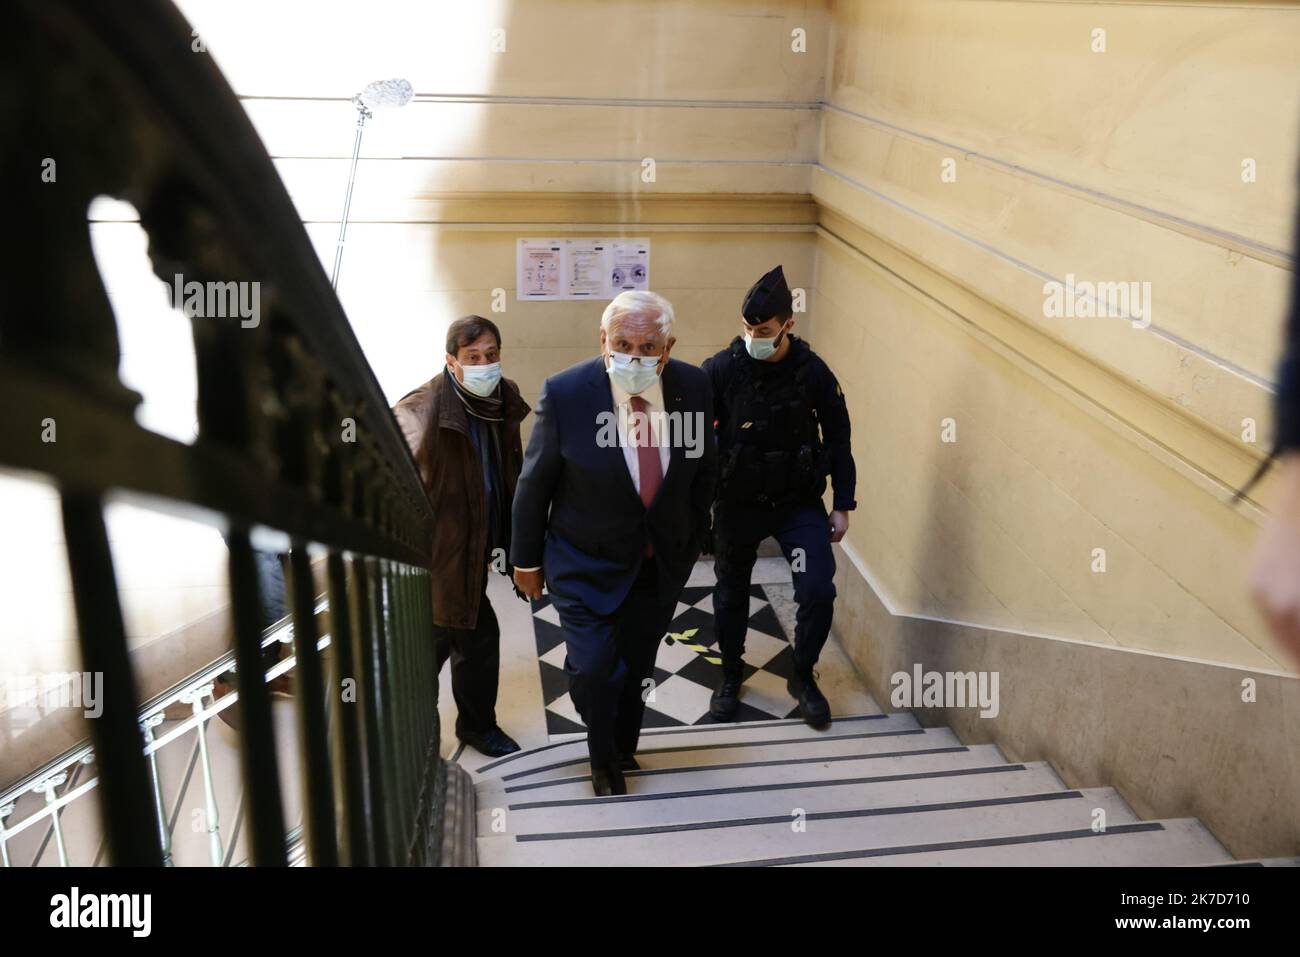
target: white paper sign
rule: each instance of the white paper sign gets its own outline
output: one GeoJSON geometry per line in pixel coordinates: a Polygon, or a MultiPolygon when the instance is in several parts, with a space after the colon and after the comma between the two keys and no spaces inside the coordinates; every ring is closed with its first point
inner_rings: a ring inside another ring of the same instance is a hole
{"type": "Polygon", "coordinates": [[[517,298],[521,300],[551,300],[567,298],[564,294],[564,242],[557,239],[520,239],[518,243],[517,260],[517,298]]]}
{"type": "Polygon", "coordinates": [[[573,299],[606,299],[609,244],[604,240],[570,239],[565,241],[567,260],[565,268],[566,282],[565,297],[573,299]]]}
{"type": "Polygon", "coordinates": [[[611,245],[610,292],[608,298],[612,298],[623,290],[649,290],[649,239],[630,239],[628,240],[615,240],[611,245]]]}
{"type": "Polygon", "coordinates": [[[610,299],[626,289],[649,290],[649,260],[650,244],[648,238],[606,238],[546,239],[518,239],[517,246],[517,300],[543,300],[610,299]]]}

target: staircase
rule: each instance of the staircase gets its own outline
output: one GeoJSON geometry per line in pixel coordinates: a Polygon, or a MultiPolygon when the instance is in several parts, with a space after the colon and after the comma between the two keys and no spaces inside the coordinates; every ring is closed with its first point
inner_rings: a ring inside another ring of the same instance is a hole
{"type": "Polygon", "coordinates": [[[627,773],[628,795],[598,798],[592,794],[584,738],[546,745],[487,763],[475,772],[478,863],[483,866],[884,865],[1031,865],[1040,866],[1209,865],[1234,863],[1226,849],[1195,819],[1141,821],[1114,788],[1069,789],[1046,762],[1009,763],[996,745],[963,745],[948,728],[923,728],[910,713],[838,716],[830,728],[819,733],[797,719],[643,731],[638,759],[641,771],[627,773]]]}

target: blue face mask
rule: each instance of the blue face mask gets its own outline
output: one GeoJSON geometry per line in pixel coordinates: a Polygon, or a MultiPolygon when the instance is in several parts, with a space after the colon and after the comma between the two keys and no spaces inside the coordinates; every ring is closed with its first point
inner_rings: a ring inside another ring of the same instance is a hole
{"type": "Polygon", "coordinates": [[[613,381],[631,395],[637,395],[654,385],[659,376],[657,367],[661,357],[635,356],[611,351],[607,371],[613,381]]]}
{"type": "Polygon", "coordinates": [[[773,355],[777,350],[785,332],[784,327],[775,338],[754,338],[747,331],[744,335],[745,346],[749,354],[756,360],[764,360],[773,355]]]}
{"type": "Polygon", "coordinates": [[[499,362],[485,365],[462,365],[464,387],[473,394],[483,397],[490,395],[496,388],[501,378],[501,364],[499,362]]]}

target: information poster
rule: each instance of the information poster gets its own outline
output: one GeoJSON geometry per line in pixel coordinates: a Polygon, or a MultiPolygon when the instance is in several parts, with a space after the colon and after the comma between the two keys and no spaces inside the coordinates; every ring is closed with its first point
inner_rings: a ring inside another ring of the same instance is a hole
{"type": "Polygon", "coordinates": [[[522,239],[518,242],[517,265],[517,297],[521,300],[553,300],[565,298],[564,241],[556,239],[522,239]]]}
{"type": "Polygon", "coordinates": [[[649,290],[649,262],[650,244],[648,238],[613,239],[609,238],[545,239],[518,239],[517,248],[517,299],[542,301],[587,299],[610,300],[624,290],[649,290]]]}
{"type": "Polygon", "coordinates": [[[649,257],[649,239],[632,239],[630,240],[616,240],[611,243],[610,298],[622,291],[636,289],[641,290],[648,289],[649,257]]]}
{"type": "Polygon", "coordinates": [[[567,257],[566,272],[566,298],[607,299],[606,291],[608,287],[607,266],[609,244],[602,240],[565,240],[567,257]]]}

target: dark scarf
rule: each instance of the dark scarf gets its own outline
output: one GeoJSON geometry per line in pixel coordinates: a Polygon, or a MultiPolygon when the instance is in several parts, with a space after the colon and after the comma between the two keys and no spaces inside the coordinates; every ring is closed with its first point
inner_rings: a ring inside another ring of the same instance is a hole
{"type": "Polygon", "coordinates": [[[491,470],[491,482],[494,495],[489,505],[489,531],[487,545],[489,557],[493,548],[502,546],[508,553],[510,538],[510,503],[507,499],[502,450],[502,425],[504,421],[504,387],[499,383],[493,395],[479,396],[465,389],[449,366],[443,372],[468,414],[482,423],[481,433],[486,437],[488,466],[491,470]]]}

